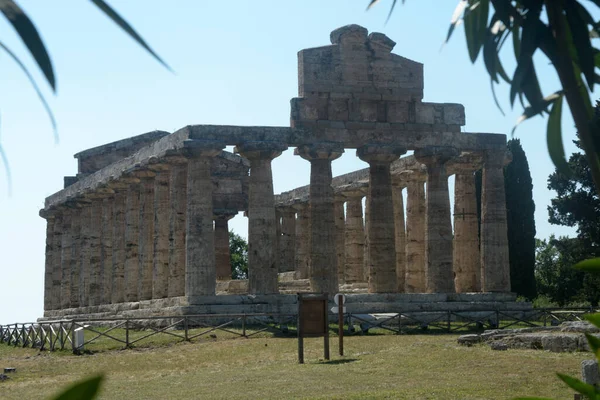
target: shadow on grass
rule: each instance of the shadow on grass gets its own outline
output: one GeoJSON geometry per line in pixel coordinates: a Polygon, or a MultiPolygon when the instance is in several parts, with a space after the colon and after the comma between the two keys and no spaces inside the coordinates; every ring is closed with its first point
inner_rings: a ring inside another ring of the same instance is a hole
{"type": "Polygon", "coordinates": [[[358,359],[354,358],[348,358],[344,359],[340,359],[325,361],[319,361],[318,364],[329,365],[334,365],[352,363],[350,362],[358,361],[358,359]]]}

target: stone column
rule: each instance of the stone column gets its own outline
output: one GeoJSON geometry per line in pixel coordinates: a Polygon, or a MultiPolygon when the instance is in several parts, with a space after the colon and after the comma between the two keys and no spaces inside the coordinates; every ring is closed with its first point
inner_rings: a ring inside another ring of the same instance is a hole
{"type": "Polygon", "coordinates": [[[331,162],[343,155],[344,149],[338,144],[332,144],[307,145],[299,146],[294,153],[309,161],[311,165],[309,204],[310,214],[310,271],[309,275],[312,291],[332,295],[339,291],[338,275],[336,268],[336,252],[333,190],[331,185],[332,181],[331,162]]]}
{"type": "Polygon", "coordinates": [[[339,284],[345,283],[345,221],[344,204],[346,200],[345,197],[339,196],[334,198],[334,214],[335,234],[336,264],[339,284]]]}
{"type": "Polygon", "coordinates": [[[369,293],[388,293],[397,291],[395,237],[394,208],[392,192],[390,164],[407,151],[403,149],[376,145],[368,145],[357,149],[357,156],[362,160],[369,163],[369,175],[368,210],[369,214],[368,231],[369,261],[369,293]]]}
{"type": "Polygon", "coordinates": [[[91,235],[91,205],[87,199],[82,204],[80,215],[80,243],[79,266],[79,307],[85,307],[90,305],[90,271],[91,265],[90,261],[91,251],[90,247],[91,235]]]}
{"type": "Polygon", "coordinates": [[[295,279],[308,279],[310,267],[310,211],[308,203],[298,203],[293,206],[297,213],[296,228],[295,257],[295,279]]]}
{"type": "Polygon", "coordinates": [[[63,309],[70,308],[70,303],[71,295],[70,297],[71,264],[73,240],[72,225],[72,217],[73,211],[71,207],[66,206],[63,212],[62,225],[61,256],[61,262],[60,299],[59,308],[63,309]]]}
{"type": "Polygon", "coordinates": [[[64,214],[64,210],[60,209],[56,214],[54,228],[52,238],[53,236],[53,244],[52,248],[53,252],[52,279],[51,309],[61,309],[61,303],[60,299],[61,293],[62,265],[62,238],[64,226],[63,222],[64,214]]]}
{"type": "Polygon", "coordinates": [[[232,279],[229,240],[228,220],[234,217],[234,215],[220,214],[214,217],[215,222],[214,227],[215,255],[216,265],[216,280],[228,280],[232,279]]]}
{"type": "Polygon", "coordinates": [[[486,292],[510,292],[510,273],[508,249],[507,228],[506,203],[503,169],[506,157],[504,148],[500,150],[494,151],[489,150],[484,152],[482,179],[481,214],[481,262],[482,290],[486,292]]]}
{"type": "Polygon", "coordinates": [[[427,169],[426,222],[426,230],[425,234],[426,244],[425,263],[426,271],[427,293],[455,293],[452,260],[452,230],[448,186],[448,176],[446,170],[445,163],[459,154],[456,149],[445,147],[428,147],[416,150],[414,154],[417,160],[425,165],[427,169]]]}
{"type": "Polygon", "coordinates": [[[393,187],[394,217],[395,227],[396,269],[397,284],[398,292],[402,293],[405,292],[406,260],[406,231],[404,213],[404,204],[402,191],[405,186],[405,183],[396,183],[393,187]]]}
{"type": "Polygon", "coordinates": [[[193,296],[208,295],[215,295],[216,287],[216,274],[214,240],[213,223],[213,184],[211,178],[211,164],[212,158],[219,154],[225,146],[220,142],[204,140],[195,140],[187,143],[188,160],[187,181],[186,254],[185,275],[185,296],[189,298],[193,296]]]}
{"type": "Polygon", "coordinates": [[[80,287],[80,271],[81,231],[81,205],[75,204],[72,209],[71,222],[71,233],[72,237],[70,267],[69,269],[70,279],[70,307],[74,308],[80,306],[80,295],[79,291],[80,287]]]}
{"type": "Polygon", "coordinates": [[[102,290],[102,300],[100,304],[110,304],[112,297],[112,288],[114,271],[113,270],[113,242],[114,218],[113,214],[114,196],[103,198],[102,203],[102,222],[101,255],[103,275],[102,290]]]}
{"type": "Polygon", "coordinates": [[[104,274],[102,260],[102,198],[94,197],[90,206],[90,212],[89,247],[89,305],[94,306],[102,304],[103,292],[104,274]]]}
{"type": "Polygon", "coordinates": [[[286,144],[273,142],[248,142],[236,147],[236,151],[246,158],[250,160],[250,169],[248,203],[248,271],[249,275],[248,292],[252,294],[278,293],[277,275],[278,271],[277,232],[272,176],[271,161],[287,148],[286,144]]]}
{"type": "Polygon", "coordinates": [[[348,198],[347,202],[346,211],[345,242],[345,257],[346,267],[344,271],[345,276],[344,279],[345,283],[349,283],[364,282],[365,273],[364,270],[364,247],[365,234],[364,229],[362,200],[363,194],[359,192],[353,193],[344,192],[348,198]]]}
{"type": "Polygon", "coordinates": [[[138,293],[138,300],[142,301],[152,299],[153,267],[154,243],[154,190],[155,186],[154,179],[155,173],[151,171],[137,171],[136,176],[141,179],[140,186],[139,211],[139,240],[138,244],[139,262],[138,293]]]}
{"type": "Polygon", "coordinates": [[[138,291],[139,269],[140,262],[139,257],[139,202],[140,194],[139,179],[132,177],[126,194],[125,213],[125,268],[124,272],[125,280],[125,301],[130,302],[138,301],[138,291]]]}
{"type": "Polygon", "coordinates": [[[156,173],[154,181],[154,217],[153,264],[152,287],[152,298],[156,299],[168,297],[169,261],[169,233],[170,229],[169,222],[169,176],[168,165],[164,164],[156,164],[151,167],[156,173]]]}
{"type": "Polygon", "coordinates": [[[185,290],[186,236],[187,181],[187,163],[180,163],[172,166],[170,173],[170,199],[169,222],[170,226],[169,239],[169,287],[168,291],[169,297],[184,296],[185,290]]]}
{"type": "Polygon", "coordinates": [[[290,207],[286,207],[281,210],[281,214],[282,218],[281,222],[280,253],[280,272],[287,272],[294,271],[295,267],[296,226],[296,213],[294,209],[290,207]]]}
{"type": "Polygon", "coordinates": [[[280,209],[276,208],[275,211],[276,241],[276,245],[278,265],[278,272],[283,272],[281,268],[281,264],[282,242],[281,238],[282,234],[282,213],[280,209]]]}
{"type": "Polygon", "coordinates": [[[115,192],[112,219],[112,241],[113,247],[111,264],[112,264],[111,293],[110,302],[113,304],[125,302],[125,278],[126,246],[125,240],[126,232],[126,207],[127,185],[123,185],[115,188],[115,192]]]}
{"type": "Polygon", "coordinates": [[[475,180],[473,170],[459,171],[455,176],[454,228],[453,255],[453,265],[455,277],[454,281],[457,293],[468,292],[477,292],[481,290],[481,273],[479,248],[478,225],[476,193],[475,188],[475,180]]]}
{"type": "Polygon", "coordinates": [[[365,196],[364,219],[364,231],[363,266],[363,276],[361,280],[363,282],[368,282],[369,277],[370,265],[369,242],[369,224],[370,220],[369,211],[369,196],[367,195],[365,196]]]}
{"type": "Polygon", "coordinates": [[[44,213],[43,211],[39,213],[47,221],[46,232],[45,263],[44,286],[44,310],[52,310],[54,306],[52,302],[53,290],[53,278],[54,256],[54,238],[53,238],[55,226],[55,212],[50,212],[44,213]]]}
{"type": "Polygon", "coordinates": [[[425,212],[426,208],[425,201],[424,183],[425,177],[417,172],[415,172],[409,175],[407,182],[406,245],[406,264],[405,287],[407,293],[424,293],[426,290],[425,267],[425,212]]]}

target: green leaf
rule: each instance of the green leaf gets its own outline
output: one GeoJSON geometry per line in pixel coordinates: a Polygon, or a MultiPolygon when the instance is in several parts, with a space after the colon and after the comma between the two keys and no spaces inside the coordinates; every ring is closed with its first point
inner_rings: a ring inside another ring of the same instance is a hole
{"type": "Polygon", "coordinates": [[[77,383],[73,385],[69,388],[53,399],[55,400],[84,400],[93,399],[96,395],[99,389],[101,381],[103,380],[103,375],[98,375],[100,376],[93,377],[77,383]]]}
{"type": "Polygon", "coordinates": [[[594,386],[585,383],[576,378],[571,377],[557,372],[557,376],[562,380],[570,387],[576,391],[586,396],[591,399],[596,399],[596,391],[594,386]]]}
{"type": "Polygon", "coordinates": [[[515,56],[515,59],[518,61],[521,50],[520,28],[519,22],[515,19],[513,22],[512,33],[513,44],[513,48],[515,56]]]}
{"type": "Polygon", "coordinates": [[[531,106],[525,107],[523,114],[517,119],[516,123],[511,132],[511,135],[514,135],[514,133],[519,124],[530,118],[542,113],[547,110],[547,107],[555,102],[558,98],[562,96],[562,91],[558,91],[549,96],[548,96],[535,106],[531,106]]]}
{"type": "Polygon", "coordinates": [[[597,356],[600,349],[600,339],[588,333],[584,333],[592,350],[595,354],[597,356]]]}
{"type": "Polygon", "coordinates": [[[594,56],[588,29],[588,25],[585,20],[586,16],[574,4],[577,2],[565,2],[566,19],[569,25],[571,32],[573,44],[577,53],[579,66],[584,75],[591,90],[593,90],[594,78],[594,56]]]}
{"type": "Polygon", "coordinates": [[[448,42],[455,28],[461,21],[461,17],[464,13],[465,9],[468,5],[468,0],[459,0],[458,4],[453,13],[451,20],[450,26],[444,43],[448,42]]]}
{"type": "Polygon", "coordinates": [[[467,45],[471,62],[475,62],[483,44],[486,36],[487,25],[489,9],[489,0],[472,0],[468,3],[472,5],[466,9],[463,18],[467,45]]]}
{"type": "Polygon", "coordinates": [[[574,268],[585,272],[598,273],[600,273],[600,258],[594,258],[592,259],[588,259],[580,262],[575,265],[574,268]]]}
{"type": "Polygon", "coordinates": [[[56,92],[56,82],[52,64],[47,51],[38,32],[30,19],[18,5],[12,0],[0,0],[0,10],[15,29],[42,71],[53,91],[56,92]]]}
{"type": "Polygon", "coordinates": [[[561,124],[563,95],[561,94],[554,102],[548,119],[547,128],[547,142],[549,154],[558,171],[568,177],[572,174],[569,166],[566,160],[562,139],[562,129],[561,124]]]}
{"type": "Polygon", "coordinates": [[[584,319],[586,320],[595,326],[599,328],[600,328],[600,314],[598,313],[594,313],[596,314],[590,314],[584,315],[584,319]]]}
{"type": "Polygon", "coordinates": [[[493,97],[495,104],[500,111],[503,116],[505,116],[505,114],[498,100],[497,96],[495,92],[494,80],[492,79],[490,79],[491,89],[493,96],[493,97]]]}
{"type": "Polygon", "coordinates": [[[30,83],[34,89],[48,116],[52,125],[54,136],[55,142],[58,143],[58,135],[56,122],[53,114],[46,100],[43,95],[32,76],[29,72],[26,67],[21,61],[7,46],[0,42],[0,46],[13,60],[21,69],[26,76],[30,83]]]}
{"type": "Polygon", "coordinates": [[[159,62],[166,68],[170,71],[173,72],[171,68],[155,53],[138,33],[115,11],[103,0],[90,0],[114,22],[119,26],[131,37],[140,45],[145,49],[159,62]]]}

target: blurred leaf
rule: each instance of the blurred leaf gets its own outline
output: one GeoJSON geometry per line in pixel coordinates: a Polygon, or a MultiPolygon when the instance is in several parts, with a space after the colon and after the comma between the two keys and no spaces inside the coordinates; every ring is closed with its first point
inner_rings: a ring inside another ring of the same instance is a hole
{"type": "Polygon", "coordinates": [[[520,123],[541,113],[547,110],[547,107],[555,102],[560,97],[562,97],[562,90],[544,98],[542,102],[536,106],[531,106],[525,107],[523,114],[517,119],[516,123],[511,132],[511,136],[512,135],[520,123]]]}
{"type": "Polygon", "coordinates": [[[578,57],[578,63],[581,70],[586,78],[590,90],[593,90],[594,78],[594,57],[588,29],[585,19],[587,18],[584,12],[581,12],[581,8],[576,7],[577,2],[565,2],[566,18],[570,28],[572,37],[572,41],[578,57]]]}
{"type": "Polygon", "coordinates": [[[138,33],[115,11],[103,0],[90,0],[114,22],[119,26],[127,33],[140,45],[145,49],[158,61],[166,68],[170,71],[173,72],[171,68],[155,53],[138,33]]]}
{"type": "Polygon", "coordinates": [[[600,339],[588,333],[584,333],[592,350],[596,356],[598,356],[598,352],[600,349],[600,339]]]}
{"type": "Polygon", "coordinates": [[[521,45],[520,26],[517,20],[515,20],[517,19],[513,20],[512,34],[513,44],[513,48],[516,61],[517,59],[518,61],[519,57],[521,49],[521,45]]]}
{"type": "Polygon", "coordinates": [[[596,273],[600,273],[600,258],[594,258],[592,259],[588,259],[580,262],[575,265],[574,268],[586,272],[596,273]]]}
{"type": "Polygon", "coordinates": [[[53,399],[55,400],[84,400],[93,399],[97,395],[103,376],[101,375],[76,383],[69,388],[53,399]]]}
{"type": "Polygon", "coordinates": [[[24,64],[20,60],[7,46],[0,42],[0,46],[13,60],[21,69],[26,76],[39,98],[49,118],[52,125],[54,135],[55,143],[58,143],[58,135],[56,122],[53,114],[50,108],[43,95],[32,76],[29,72],[24,64]]]}
{"type": "Polygon", "coordinates": [[[562,139],[561,116],[562,118],[562,105],[563,95],[561,94],[554,102],[548,119],[547,128],[547,142],[549,154],[558,171],[568,177],[572,174],[569,166],[565,158],[565,154],[562,139]]]}
{"type": "Polygon", "coordinates": [[[599,328],[600,328],[600,314],[596,313],[594,314],[590,314],[584,315],[584,319],[586,320],[595,326],[599,328]]]}
{"type": "Polygon", "coordinates": [[[558,377],[566,383],[570,387],[576,391],[586,396],[591,399],[596,399],[596,392],[594,386],[585,383],[576,378],[571,377],[557,372],[558,377]]]}
{"type": "Polygon", "coordinates": [[[463,18],[465,29],[466,40],[470,58],[472,63],[475,62],[482,47],[486,36],[488,18],[489,8],[489,0],[470,0],[470,7],[466,8],[463,18]]]}
{"type": "Polygon", "coordinates": [[[26,46],[45,76],[54,93],[56,90],[56,82],[52,64],[46,49],[33,23],[20,7],[12,0],[0,0],[0,10],[12,25],[26,46]]]}
{"type": "Polygon", "coordinates": [[[493,95],[493,97],[495,104],[503,116],[505,116],[505,114],[500,104],[496,94],[494,84],[494,80],[492,79],[490,79],[491,90],[493,95]]]}
{"type": "Polygon", "coordinates": [[[450,26],[446,37],[445,43],[447,43],[449,40],[455,28],[459,23],[461,21],[461,17],[464,13],[465,9],[468,5],[468,1],[466,0],[460,0],[452,15],[451,20],[450,26]]]}

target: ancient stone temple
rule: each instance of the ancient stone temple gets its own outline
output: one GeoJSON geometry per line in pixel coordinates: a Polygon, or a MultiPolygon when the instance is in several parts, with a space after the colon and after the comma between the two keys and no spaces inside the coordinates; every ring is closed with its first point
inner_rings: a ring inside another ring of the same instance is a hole
{"type": "Polygon", "coordinates": [[[299,97],[291,100],[291,127],[265,127],[190,125],[171,133],[155,131],[77,153],[78,174],[65,179],[65,188],[47,198],[40,215],[47,220],[45,280],[45,317],[85,316],[138,316],[238,312],[288,312],[295,307],[295,291],[349,292],[347,303],[355,311],[395,311],[412,307],[443,307],[449,303],[463,307],[516,306],[510,290],[503,167],[509,160],[505,135],[461,132],[466,118],[462,104],[423,102],[423,65],[392,53],[395,42],[381,33],[368,33],[365,28],[352,24],[331,32],[331,45],[299,51],[298,58],[299,97]],[[290,147],[296,155],[310,163],[310,185],[277,195],[273,193],[272,161],[290,147]],[[232,281],[229,261],[228,220],[243,210],[248,219],[249,280],[232,281]],[[333,178],[332,162],[351,148],[370,168],[333,178]],[[483,170],[481,223],[478,227],[474,173],[483,170]],[[450,209],[448,177],[455,174],[454,210],[450,209]],[[224,151],[226,146],[235,146],[235,154],[224,151]]]}

